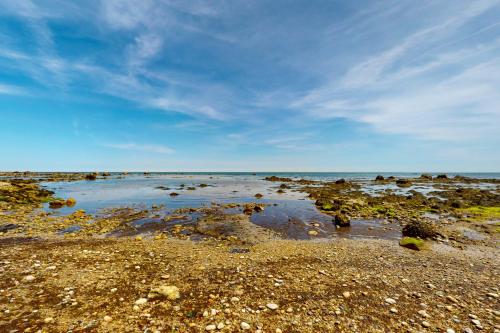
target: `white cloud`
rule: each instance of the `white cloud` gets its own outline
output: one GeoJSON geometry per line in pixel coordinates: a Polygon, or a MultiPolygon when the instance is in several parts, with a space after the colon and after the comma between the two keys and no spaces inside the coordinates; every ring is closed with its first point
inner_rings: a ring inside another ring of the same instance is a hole
{"type": "Polygon", "coordinates": [[[147,144],[127,143],[106,143],[101,146],[115,149],[124,150],[130,150],[147,152],[151,153],[164,154],[171,154],[175,152],[172,148],[163,145],[153,144],[147,144]]]}

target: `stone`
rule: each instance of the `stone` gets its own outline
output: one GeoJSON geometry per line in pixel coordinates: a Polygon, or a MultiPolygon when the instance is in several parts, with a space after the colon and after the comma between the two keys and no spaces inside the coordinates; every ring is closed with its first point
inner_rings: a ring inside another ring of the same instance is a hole
{"type": "Polygon", "coordinates": [[[422,321],[422,323],[421,323],[423,327],[429,328],[431,326],[430,323],[429,323],[426,321],[422,321]]]}
{"type": "Polygon", "coordinates": [[[148,298],[165,297],[170,300],[175,300],[179,298],[180,298],[180,293],[178,287],[174,286],[167,285],[163,285],[156,288],[151,289],[151,291],[148,296],[148,298]]]}
{"type": "Polygon", "coordinates": [[[248,323],[244,322],[241,322],[240,326],[242,330],[249,330],[251,327],[248,323]]]}
{"type": "Polygon", "coordinates": [[[47,317],[44,319],[44,323],[45,323],[49,324],[54,322],[54,318],[52,317],[47,317]]]}
{"type": "Polygon", "coordinates": [[[449,327],[446,331],[446,333],[455,333],[455,330],[450,328],[449,327]]]}
{"type": "Polygon", "coordinates": [[[140,298],[136,300],[134,304],[138,306],[146,304],[149,301],[145,298],[140,298]]]}
{"type": "Polygon", "coordinates": [[[319,233],[315,230],[309,230],[308,233],[308,235],[313,236],[317,236],[318,234],[319,233]]]}
{"type": "Polygon", "coordinates": [[[280,307],[276,304],[274,303],[269,303],[265,305],[267,306],[266,307],[272,310],[276,310],[280,307]]]}
{"type": "Polygon", "coordinates": [[[111,317],[107,315],[105,316],[104,316],[103,320],[106,322],[111,322],[112,321],[112,317],[111,317]]]}
{"type": "Polygon", "coordinates": [[[395,300],[392,298],[386,298],[385,301],[386,303],[391,304],[396,304],[396,300],[395,300]]]}
{"type": "Polygon", "coordinates": [[[345,214],[339,213],[335,215],[334,222],[336,226],[342,227],[346,227],[350,226],[350,221],[348,217],[345,214]]]}
{"type": "Polygon", "coordinates": [[[207,331],[212,331],[216,330],[217,326],[216,328],[216,325],[212,324],[208,325],[205,327],[206,332],[207,331]]]}
{"type": "Polygon", "coordinates": [[[31,282],[35,280],[35,277],[32,275],[28,275],[24,277],[24,280],[27,282],[31,282]]]}
{"type": "Polygon", "coordinates": [[[346,291],[347,292],[343,292],[343,297],[345,298],[349,298],[351,296],[350,292],[346,291]]]}

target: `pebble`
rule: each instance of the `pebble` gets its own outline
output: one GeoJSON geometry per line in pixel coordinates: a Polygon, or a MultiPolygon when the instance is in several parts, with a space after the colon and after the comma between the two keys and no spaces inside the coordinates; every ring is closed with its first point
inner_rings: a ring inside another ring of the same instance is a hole
{"type": "Polygon", "coordinates": [[[208,325],[205,327],[206,332],[207,331],[212,331],[216,329],[216,325],[212,324],[208,325]]]}
{"type": "Polygon", "coordinates": [[[105,322],[109,322],[112,321],[112,317],[111,317],[107,315],[106,316],[105,315],[103,319],[105,322]]]}
{"type": "Polygon", "coordinates": [[[394,313],[398,313],[398,310],[396,308],[392,308],[391,307],[390,312],[394,313]]]}
{"type": "Polygon", "coordinates": [[[51,323],[55,322],[54,321],[54,318],[50,317],[48,317],[44,319],[44,322],[48,324],[51,323]]]}
{"type": "Polygon", "coordinates": [[[395,300],[392,298],[386,298],[385,301],[386,303],[391,304],[396,304],[396,300],[395,300]]]}
{"type": "Polygon", "coordinates": [[[139,299],[135,301],[135,305],[142,305],[146,304],[148,300],[145,298],[139,298],[139,299]]]}
{"type": "Polygon", "coordinates": [[[427,328],[431,326],[430,323],[429,323],[426,321],[422,321],[422,326],[427,328]]]}
{"type": "Polygon", "coordinates": [[[24,280],[27,282],[31,282],[35,280],[35,277],[32,275],[28,275],[24,277],[24,280]]]}
{"type": "Polygon", "coordinates": [[[240,301],[241,300],[237,297],[233,297],[229,300],[234,303],[235,303],[240,301]]]}
{"type": "Polygon", "coordinates": [[[220,322],[217,326],[217,329],[221,330],[222,329],[225,327],[224,323],[220,322]]]}
{"type": "Polygon", "coordinates": [[[249,330],[251,327],[248,323],[244,322],[241,322],[240,326],[242,330],[249,330]]]}
{"type": "Polygon", "coordinates": [[[346,291],[347,292],[343,292],[343,297],[345,298],[349,298],[350,296],[350,292],[346,291]]]}
{"type": "Polygon", "coordinates": [[[418,313],[420,315],[423,317],[429,317],[428,312],[427,314],[426,310],[419,310],[418,313]]]}
{"type": "Polygon", "coordinates": [[[449,327],[446,331],[446,333],[455,333],[455,330],[450,328],[449,327]]]}
{"type": "Polygon", "coordinates": [[[275,310],[279,308],[279,306],[277,304],[273,303],[269,303],[265,305],[267,306],[266,307],[272,310],[275,310]]]}

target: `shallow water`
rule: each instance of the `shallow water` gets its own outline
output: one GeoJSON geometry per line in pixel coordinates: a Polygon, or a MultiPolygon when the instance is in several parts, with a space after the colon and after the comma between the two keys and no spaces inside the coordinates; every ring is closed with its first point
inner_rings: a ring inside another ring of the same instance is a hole
{"type": "MultiPolygon", "coordinates": [[[[131,207],[141,209],[149,209],[153,206],[161,206],[157,215],[134,222],[134,227],[137,233],[147,233],[171,227],[172,223],[165,225],[161,218],[179,208],[208,206],[214,203],[236,203],[255,202],[269,204],[263,212],[255,213],[251,216],[251,221],[257,225],[272,229],[287,238],[300,239],[309,239],[308,230],[315,230],[319,234],[313,238],[353,237],[397,238],[401,235],[399,226],[386,224],[382,221],[353,220],[350,228],[337,229],[332,222],[332,217],[318,211],[311,200],[307,199],[305,193],[299,192],[292,187],[282,194],[276,192],[279,188],[280,182],[265,181],[264,177],[274,175],[299,179],[325,180],[329,181],[344,178],[359,181],[362,185],[362,191],[374,196],[386,191],[404,195],[413,190],[426,194],[437,190],[428,184],[417,184],[403,188],[393,184],[378,184],[372,181],[378,173],[191,173],[153,173],[149,175],[136,173],[125,176],[113,173],[109,178],[92,181],[56,182],[44,182],[43,186],[55,192],[55,196],[65,198],[74,197],[78,203],[73,207],[65,207],[55,210],[49,209],[47,204],[45,209],[55,214],[69,214],[78,209],[82,209],[91,214],[98,214],[106,208],[131,207]],[[261,200],[254,197],[258,192],[264,196],[261,200]],[[169,196],[173,192],[179,196],[169,196]],[[206,183],[206,187],[199,186],[206,183]],[[194,190],[187,189],[194,186],[194,190]]],[[[393,175],[397,177],[415,177],[420,173],[381,173],[385,176],[393,175]]],[[[462,174],[471,177],[500,178],[500,174],[462,174]]],[[[190,220],[173,223],[192,223],[196,216],[190,216],[190,220]]],[[[232,214],[239,211],[227,211],[232,214]]]]}

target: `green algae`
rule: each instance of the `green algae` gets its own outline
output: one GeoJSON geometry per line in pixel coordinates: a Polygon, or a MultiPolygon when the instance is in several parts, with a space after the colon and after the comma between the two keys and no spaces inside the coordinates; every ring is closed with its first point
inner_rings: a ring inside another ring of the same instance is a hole
{"type": "Polygon", "coordinates": [[[498,206],[489,207],[485,206],[471,206],[473,207],[463,208],[459,209],[460,212],[467,215],[466,220],[476,222],[480,222],[500,220],[500,207],[498,206]]]}

